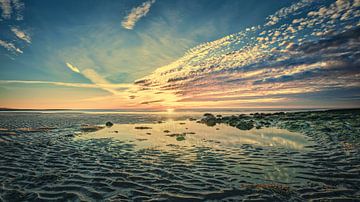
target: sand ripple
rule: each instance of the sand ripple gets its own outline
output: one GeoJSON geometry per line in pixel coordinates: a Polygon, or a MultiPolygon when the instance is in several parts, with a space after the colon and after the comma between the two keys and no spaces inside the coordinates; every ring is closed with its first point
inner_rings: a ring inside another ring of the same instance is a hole
{"type": "MultiPolygon", "coordinates": [[[[127,142],[111,139],[98,139],[76,140],[70,135],[80,128],[80,122],[71,127],[66,127],[56,122],[57,129],[45,131],[27,132],[15,131],[17,135],[0,135],[0,184],[0,201],[139,201],[164,201],[245,200],[295,201],[314,200],[360,200],[360,160],[359,149],[346,149],[340,144],[324,136],[312,137],[317,144],[308,146],[306,150],[293,150],[288,148],[274,147],[263,147],[259,145],[245,144],[234,147],[211,147],[191,145],[170,145],[167,151],[154,148],[140,149],[136,147],[136,142],[127,142]]],[[[14,126],[10,126],[8,120],[2,128],[36,127],[19,123],[14,126]]],[[[3,120],[10,115],[1,115],[3,120]]],[[[47,123],[48,128],[53,125],[47,123]]]]}

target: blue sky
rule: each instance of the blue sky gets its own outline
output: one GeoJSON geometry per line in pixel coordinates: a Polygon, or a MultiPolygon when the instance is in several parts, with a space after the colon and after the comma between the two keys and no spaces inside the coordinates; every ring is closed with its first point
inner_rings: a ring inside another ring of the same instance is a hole
{"type": "Polygon", "coordinates": [[[44,1],[0,0],[1,12],[0,31],[0,106],[5,107],[32,108],[98,108],[154,107],[175,108],[180,106],[195,107],[202,101],[202,107],[224,107],[285,106],[292,102],[294,107],[339,106],[358,106],[359,88],[357,78],[359,74],[358,64],[359,50],[356,46],[347,49],[343,46],[351,40],[358,42],[356,36],[359,25],[359,1],[314,1],[266,0],[260,1],[208,0],[90,1],[44,1]],[[305,50],[307,44],[317,45],[326,40],[334,40],[340,36],[344,41],[334,46],[344,49],[335,53],[327,49],[322,52],[305,50]],[[335,96],[339,101],[329,102],[326,96],[335,96]],[[341,64],[334,64],[336,60],[329,60],[334,55],[340,59],[341,64]],[[243,90],[252,89],[259,93],[248,93],[243,90]],[[310,80],[318,85],[310,85],[304,80],[310,80]],[[322,20],[326,26],[315,23],[322,20]],[[331,81],[342,76],[337,83],[331,81]],[[301,91],[293,86],[301,85],[301,91]],[[315,95],[321,92],[323,99],[315,95]],[[347,75],[356,75],[351,80],[347,75]],[[233,89],[224,93],[226,88],[233,89]],[[147,80],[137,84],[133,82],[147,80]],[[247,93],[247,97],[238,95],[247,93]],[[233,54],[233,61],[228,59],[233,54]],[[330,13],[331,8],[337,11],[330,13]]]}

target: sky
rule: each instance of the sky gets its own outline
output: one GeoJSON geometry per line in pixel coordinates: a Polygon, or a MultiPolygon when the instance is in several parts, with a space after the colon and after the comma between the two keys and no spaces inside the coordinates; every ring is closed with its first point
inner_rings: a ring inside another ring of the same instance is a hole
{"type": "Polygon", "coordinates": [[[85,0],[72,1],[68,0],[0,0],[0,108],[45,109],[148,109],[239,108],[339,108],[360,107],[360,0],[169,0],[109,0],[105,1],[85,0]]]}

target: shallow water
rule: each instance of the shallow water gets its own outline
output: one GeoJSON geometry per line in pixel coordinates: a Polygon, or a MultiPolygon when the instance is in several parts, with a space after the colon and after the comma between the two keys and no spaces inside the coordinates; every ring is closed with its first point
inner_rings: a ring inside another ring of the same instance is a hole
{"type": "Polygon", "coordinates": [[[155,149],[169,151],[173,146],[190,147],[198,147],[223,148],[221,149],[232,147],[237,148],[245,144],[264,147],[276,147],[295,150],[305,150],[307,146],[313,145],[308,138],[300,133],[291,132],[285,129],[272,128],[252,129],[248,131],[243,131],[233,127],[223,124],[212,127],[193,121],[170,121],[148,124],[118,124],[111,127],[107,127],[96,132],[80,134],[76,139],[94,139],[109,138],[125,142],[130,142],[134,144],[136,148],[145,149],[155,149]],[[136,129],[139,127],[144,127],[144,129],[136,129]]]}
{"type": "Polygon", "coordinates": [[[187,121],[188,116],[130,114],[126,115],[110,114],[26,114],[9,113],[0,115],[1,126],[16,133],[0,132],[0,201],[70,200],[99,201],[105,200],[114,201],[149,201],[240,200],[279,200],[286,201],[359,199],[360,179],[360,164],[358,150],[344,150],[334,142],[296,132],[292,132],[274,127],[244,131],[222,124],[211,127],[192,121],[187,121]],[[81,132],[81,124],[103,124],[109,120],[113,121],[116,125],[95,132],[85,133],[81,132]],[[58,128],[34,132],[16,129],[26,127],[46,127],[58,128]],[[135,127],[150,127],[147,129],[135,129],[135,127]]]}

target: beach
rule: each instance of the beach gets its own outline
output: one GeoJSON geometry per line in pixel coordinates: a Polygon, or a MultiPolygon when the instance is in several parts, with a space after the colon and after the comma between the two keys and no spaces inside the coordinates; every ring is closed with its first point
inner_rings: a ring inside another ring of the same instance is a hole
{"type": "Polygon", "coordinates": [[[230,113],[213,112],[209,113],[121,113],[45,112],[0,112],[0,201],[188,201],[247,201],[260,200],[277,201],[360,200],[360,110],[356,109],[290,112],[230,113]]]}

